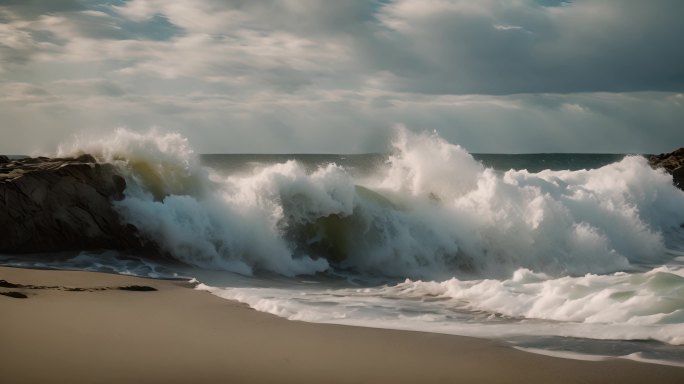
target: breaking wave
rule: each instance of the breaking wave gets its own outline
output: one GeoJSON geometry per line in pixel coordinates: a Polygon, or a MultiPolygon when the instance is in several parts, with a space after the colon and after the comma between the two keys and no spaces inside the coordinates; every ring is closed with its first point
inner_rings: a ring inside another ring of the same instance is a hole
{"type": "Polygon", "coordinates": [[[362,175],[335,163],[322,163],[315,169],[293,160],[256,166],[247,171],[229,172],[203,166],[184,138],[177,134],[136,133],[121,129],[109,138],[77,142],[72,147],[60,149],[60,156],[89,152],[101,161],[115,164],[128,181],[124,199],[114,203],[123,220],[137,227],[141,237],[158,245],[162,251],[190,266],[250,274],[292,276],[327,272],[375,286],[369,288],[305,287],[292,281],[281,288],[246,286],[220,287],[200,286],[222,297],[243,301],[256,309],[292,319],[486,336],[549,335],[610,339],[655,339],[671,344],[684,344],[684,251],[684,193],[673,186],[671,175],[651,168],[642,156],[629,156],[601,168],[573,171],[546,170],[536,173],[520,170],[501,171],[485,167],[460,146],[449,143],[434,134],[415,134],[400,128],[385,163],[362,175]]]}
{"type": "Polygon", "coordinates": [[[60,151],[60,155],[90,152],[100,160],[117,164],[128,179],[125,199],[115,204],[125,221],[136,226],[143,237],[157,243],[166,253],[188,264],[237,272],[245,275],[264,270],[290,276],[339,269],[365,275],[420,279],[440,279],[478,277],[503,278],[522,268],[552,276],[599,274],[636,270],[668,261],[667,249],[680,247],[684,209],[684,192],[673,187],[670,175],[650,168],[643,156],[627,156],[621,161],[593,170],[528,172],[524,170],[495,171],[482,165],[460,146],[448,143],[434,134],[415,134],[399,128],[388,161],[370,176],[357,181],[347,169],[335,164],[324,164],[311,173],[296,161],[260,166],[249,174],[223,175],[202,166],[185,139],[178,134],[136,133],[121,129],[110,138],[78,143],[60,151]]]}
{"type": "Polygon", "coordinates": [[[293,320],[446,333],[495,338],[507,338],[525,336],[556,336],[611,340],[655,340],[674,345],[684,345],[684,269],[680,266],[662,266],[646,272],[629,274],[622,272],[606,275],[589,274],[578,277],[563,276],[555,278],[525,269],[519,269],[508,279],[487,279],[461,280],[454,278],[443,281],[419,281],[406,280],[398,284],[364,288],[322,288],[299,286],[293,289],[254,287],[231,287],[221,288],[202,285],[198,287],[221,297],[246,303],[255,309],[293,320]]]}

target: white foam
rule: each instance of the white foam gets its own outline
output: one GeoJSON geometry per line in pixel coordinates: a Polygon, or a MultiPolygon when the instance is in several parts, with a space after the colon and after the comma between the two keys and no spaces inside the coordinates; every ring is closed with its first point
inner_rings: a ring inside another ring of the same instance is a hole
{"type": "MultiPolygon", "coordinates": [[[[428,230],[426,236],[409,225],[405,235],[419,243],[423,252],[412,249],[410,253],[424,260],[473,266],[480,270],[488,270],[490,276],[504,276],[521,267],[557,274],[603,273],[629,269],[632,263],[657,263],[662,261],[665,250],[664,232],[681,232],[679,226],[684,220],[684,193],[673,187],[670,176],[650,168],[642,157],[627,157],[622,161],[599,169],[579,171],[545,171],[535,174],[524,171],[508,171],[502,176],[489,169],[485,169],[460,147],[447,143],[436,136],[416,135],[403,132],[397,146],[398,153],[390,158],[390,168],[386,177],[373,186],[402,207],[410,215],[408,221],[428,230]]],[[[402,250],[388,242],[391,253],[401,254],[402,250]]]]}
{"type": "Polygon", "coordinates": [[[397,277],[408,280],[396,285],[361,289],[325,289],[301,286],[281,288],[227,288],[198,286],[224,298],[242,301],[257,309],[290,319],[490,337],[545,335],[618,340],[651,339],[677,345],[684,344],[684,269],[679,265],[666,265],[684,252],[684,193],[673,186],[669,174],[651,169],[644,158],[633,155],[599,169],[532,173],[522,170],[499,172],[484,167],[460,147],[431,134],[415,134],[399,128],[393,151],[385,167],[359,181],[340,165],[324,164],[312,173],[295,161],[257,166],[249,172],[225,176],[202,167],[185,139],[176,134],[116,132],[112,138],[81,142],[60,154],[92,153],[101,160],[116,163],[127,177],[126,198],[115,205],[124,219],[175,258],[191,265],[249,275],[257,271],[269,271],[288,276],[321,272],[335,267],[364,280],[370,276],[397,277]]]}
{"type": "Polygon", "coordinates": [[[519,271],[513,279],[501,281],[493,280],[460,281],[453,279],[442,282],[420,282],[407,281],[398,285],[363,288],[329,288],[299,285],[284,287],[201,287],[220,297],[245,303],[255,309],[293,320],[421,331],[493,338],[505,338],[521,336],[557,336],[609,340],[655,340],[674,345],[684,345],[684,304],[682,292],[684,288],[684,270],[661,267],[645,273],[604,276],[592,275],[576,278],[545,279],[528,271],[519,271]]]}
{"type": "Polygon", "coordinates": [[[615,336],[619,339],[632,338],[660,340],[672,344],[684,344],[684,270],[680,267],[670,267],[662,266],[645,273],[602,275],[588,275],[581,277],[570,277],[552,278],[523,269],[516,271],[511,279],[501,280],[487,279],[483,280],[463,281],[454,278],[443,282],[415,282],[408,280],[398,285],[384,288],[379,294],[400,297],[435,297],[451,301],[453,307],[464,308],[470,311],[482,311],[517,318],[538,319],[587,324],[595,324],[597,329],[614,326],[618,327],[606,334],[596,335],[582,334],[583,337],[604,338],[615,336]],[[633,333],[628,335],[620,326],[633,333]]]}
{"type": "Polygon", "coordinates": [[[640,362],[654,364],[665,365],[679,367],[684,367],[684,362],[679,362],[667,360],[647,358],[643,357],[641,353],[638,352],[623,356],[619,358],[640,362]]]}
{"type": "Polygon", "coordinates": [[[546,356],[568,359],[586,361],[604,361],[613,357],[610,356],[602,355],[585,354],[567,351],[562,351],[548,350],[537,348],[518,347],[514,347],[514,348],[522,351],[546,356]]]}
{"type": "Polygon", "coordinates": [[[680,363],[675,361],[658,359],[644,358],[641,353],[638,352],[622,356],[614,356],[590,354],[568,351],[546,350],[548,349],[521,347],[515,346],[513,348],[526,352],[547,356],[568,359],[586,361],[603,361],[611,359],[622,359],[645,363],[680,367],[684,367],[684,363],[680,363]]]}
{"type": "Polygon", "coordinates": [[[72,154],[88,151],[104,161],[117,163],[129,180],[125,199],[115,205],[126,220],[176,258],[190,264],[251,274],[254,270],[266,270],[288,275],[315,273],[329,269],[326,251],[311,245],[327,242],[345,258],[339,265],[366,274],[442,280],[453,276],[506,278],[521,267],[552,276],[598,274],[632,270],[638,265],[663,263],[668,257],[666,247],[682,247],[684,212],[684,193],[672,186],[671,176],[651,169],[642,157],[630,157],[599,169],[578,171],[508,171],[502,175],[479,164],[461,147],[449,143],[435,135],[415,134],[400,128],[386,167],[377,171],[376,176],[364,179],[367,188],[359,188],[350,173],[335,164],[324,165],[311,174],[295,161],[257,167],[252,173],[221,177],[202,167],[185,139],[176,134],[135,133],[120,129],[110,138],[79,142],[60,154],[72,154]],[[320,222],[331,215],[337,218],[335,222],[320,222]]]}

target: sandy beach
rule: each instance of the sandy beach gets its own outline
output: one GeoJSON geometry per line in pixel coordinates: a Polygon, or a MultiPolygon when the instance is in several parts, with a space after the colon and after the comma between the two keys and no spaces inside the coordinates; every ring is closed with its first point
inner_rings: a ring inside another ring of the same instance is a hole
{"type": "Polygon", "coordinates": [[[293,383],[605,383],[681,383],[684,378],[684,368],[648,364],[622,360],[594,362],[554,358],[523,352],[493,341],[446,335],[295,322],[255,311],[241,304],[221,299],[208,293],[191,289],[187,283],[86,272],[34,270],[1,267],[0,280],[25,286],[21,288],[0,288],[0,292],[21,292],[27,298],[14,298],[0,294],[0,382],[7,383],[293,383]],[[133,285],[151,287],[157,291],[133,291],[118,289],[133,285]]]}

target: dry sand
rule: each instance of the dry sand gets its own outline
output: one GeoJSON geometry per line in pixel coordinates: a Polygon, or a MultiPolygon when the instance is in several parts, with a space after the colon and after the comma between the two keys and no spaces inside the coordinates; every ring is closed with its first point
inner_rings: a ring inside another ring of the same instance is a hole
{"type": "Polygon", "coordinates": [[[595,362],[562,359],[526,353],[493,341],[446,335],[295,322],[255,311],[241,304],[221,299],[208,293],[190,289],[186,283],[145,279],[97,273],[17,269],[0,267],[0,278],[13,283],[87,288],[106,287],[110,289],[91,291],[68,291],[57,289],[0,288],[0,292],[18,291],[27,295],[25,299],[0,296],[0,383],[381,383],[684,383],[684,368],[648,364],[622,360],[595,362]],[[159,290],[151,292],[133,292],[114,289],[125,285],[146,285],[159,290]]]}

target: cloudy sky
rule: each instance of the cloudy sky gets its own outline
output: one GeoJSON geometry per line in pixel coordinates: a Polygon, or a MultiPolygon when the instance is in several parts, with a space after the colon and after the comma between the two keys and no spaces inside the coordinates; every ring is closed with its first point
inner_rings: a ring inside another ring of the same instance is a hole
{"type": "Polygon", "coordinates": [[[401,124],[414,131],[432,131],[475,152],[665,152],[684,145],[684,1],[674,0],[131,0],[0,0],[0,153],[32,153],[53,149],[76,134],[99,135],[120,127],[146,132],[150,127],[183,133],[201,153],[359,153],[385,150],[394,126],[401,124]]]}

